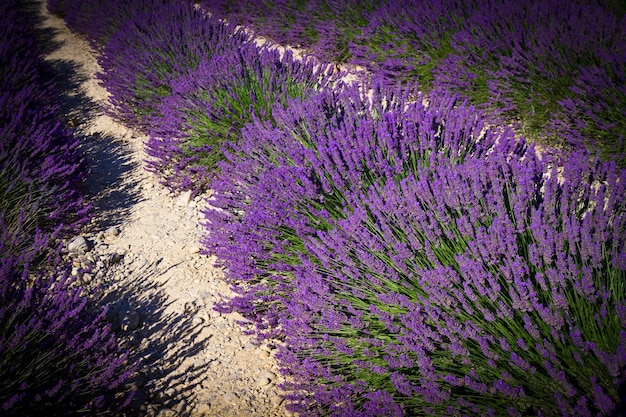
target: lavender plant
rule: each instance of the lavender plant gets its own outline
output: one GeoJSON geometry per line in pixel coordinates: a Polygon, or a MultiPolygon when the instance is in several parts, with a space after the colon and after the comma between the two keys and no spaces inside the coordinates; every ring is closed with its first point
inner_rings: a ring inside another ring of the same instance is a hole
{"type": "MultiPolygon", "coordinates": [[[[121,410],[132,397],[131,393],[124,393],[123,386],[133,371],[133,367],[127,365],[128,355],[119,350],[115,336],[104,319],[105,312],[95,313],[89,311],[87,300],[76,287],[72,287],[68,270],[59,269],[51,276],[42,275],[28,267],[29,257],[6,255],[12,250],[4,246],[4,239],[0,245],[0,303],[0,376],[3,382],[0,386],[0,409],[3,415],[10,416],[37,415],[73,415],[79,413],[112,412],[121,410]]],[[[47,245],[48,235],[39,235],[34,245],[47,245]]],[[[4,224],[0,217],[0,231],[5,238],[4,224]]]]}
{"type": "Polygon", "coordinates": [[[122,387],[135,368],[127,363],[128,356],[118,349],[115,337],[103,320],[103,313],[91,311],[86,297],[73,284],[66,266],[60,260],[60,239],[87,221],[87,207],[78,189],[85,174],[77,139],[59,121],[58,90],[50,80],[34,26],[36,19],[28,2],[10,0],[0,4],[0,372],[0,414],[8,416],[39,415],[69,415],[98,412],[107,413],[119,411],[131,397],[122,387]]]}
{"type": "Polygon", "coordinates": [[[242,127],[256,118],[263,120],[271,120],[272,106],[285,106],[290,98],[304,97],[319,89],[327,88],[337,80],[336,74],[332,74],[327,67],[310,58],[296,59],[289,50],[281,54],[273,45],[266,44],[262,48],[250,43],[203,61],[186,75],[172,82],[172,94],[163,100],[156,117],[149,119],[153,129],[146,145],[147,153],[152,157],[147,168],[159,174],[164,184],[173,189],[192,189],[196,192],[203,190],[214,175],[217,162],[223,158],[222,147],[229,142],[240,140],[242,127]]]}
{"type": "Polygon", "coordinates": [[[245,128],[241,152],[230,154],[215,185],[216,192],[206,213],[209,232],[205,240],[208,249],[222,258],[238,296],[224,304],[225,309],[240,311],[255,324],[259,337],[280,337],[283,341],[279,358],[290,382],[285,385],[294,410],[309,415],[608,415],[619,400],[616,386],[624,381],[625,349],[624,173],[611,164],[591,163],[587,154],[572,155],[561,173],[509,130],[486,128],[476,110],[450,98],[410,104],[400,100],[377,107],[362,101],[357,93],[345,93],[329,94],[275,112],[276,126],[260,123],[245,128]]]}
{"type": "Polygon", "coordinates": [[[59,122],[58,91],[50,82],[32,26],[33,17],[16,5],[9,2],[3,15],[5,35],[0,43],[0,83],[0,215],[12,237],[5,242],[15,242],[11,253],[18,254],[29,249],[30,241],[23,236],[33,236],[39,230],[55,231],[53,237],[68,232],[85,221],[87,208],[78,190],[84,174],[77,138],[59,122]]]}
{"type": "Polygon", "coordinates": [[[570,97],[559,102],[561,109],[550,126],[555,135],[564,132],[572,138],[578,138],[568,141],[577,148],[587,148],[598,151],[603,159],[615,159],[623,167],[626,161],[626,54],[604,56],[601,64],[582,68],[570,89],[570,97]]]}
{"type": "Polygon", "coordinates": [[[273,112],[274,122],[263,123],[258,121],[243,128],[243,139],[226,152],[226,161],[218,164],[221,172],[211,186],[216,194],[209,204],[217,209],[206,212],[210,232],[204,241],[207,249],[223,261],[239,296],[223,307],[237,310],[251,318],[259,332],[276,328],[276,311],[268,307],[290,283],[282,279],[283,261],[296,262],[303,245],[298,231],[314,234],[317,229],[326,230],[337,219],[346,203],[342,190],[353,187],[362,188],[395,173],[377,162],[386,155],[400,165],[395,168],[402,170],[429,158],[431,153],[440,148],[452,158],[463,158],[465,153],[475,151],[475,140],[494,141],[495,135],[480,135],[484,124],[468,111],[469,122],[464,126],[456,118],[451,121],[458,127],[454,134],[436,131],[454,106],[468,107],[456,98],[438,97],[431,107],[412,107],[411,117],[405,117],[402,110],[407,98],[416,95],[415,91],[400,93],[377,91],[380,102],[371,105],[355,85],[339,92],[323,91],[310,100],[294,101],[286,108],[276,107],[273,112]],[[338,143],[317,144],[317,137],[333,135],[332,139],[351,149],[350,154],[338,154],[338,143]],[[409,142],[403,139],[405,130],[417,138],[409,142]],[[413,159],[402,159],[413,148],[413,159]],[[416,122],[423,121],[424,128],[416,122]],[[334,171],[327,167],[338,167],[334,171]]]}
{"type": "Polygon", "coordinates": [[[129,1],[77,0],[50,0],[48,4],[48,10],[52,13],[62,16],[71,29],[85,35],[93,48],[99,52],[107,44],[112,35],[122,27],[126,21],[139,13],[143,13],[163,7],[174,2],[170,0],[137,0],[129,1]]]}
{"type": "Polygon", "coordinates": [[[162,5],[134,15],[126,21],[107,43],[98,61],[103,69],[100,79],[111,94],[110,98],[115,116],[133,125],[147,129],[144,117],[153,113],[163,99],[171,94],[170,82],[190,70],[197,67],[201,60],[209,59],[212,55],[239,48],[249,41],[250,36],[243,31],[226,24],[198,9],[191,2],[176,2],[166,5],[162,5]]]}
{"type": "Polygon", "coordinates": [[[623,174],[618,180],[613,167],[599,167],[589,164],[587,155],[574,156],[565,166],[566,180],[560,185],[556,170],[543,177],[540,165],[528,150],[506,155],[500,147],[487,162],[471,160],[452,166],[444,160],[400,181],[391,180],[360,196],[353,213],[330,232],[322,232],[306,246],[310,254],[293,278],[298,288],[287,307],[286,334],[298,334],[293,339],[287,336],[280,362],[301,365],[284,369],[299,382],[287,385],[298,411],[321,415],[329,408],[336,415],[398,415],[610,415],[619,401],[618,386],[624,379],[626,333],[624,329],[624,257],[623,174]]]}

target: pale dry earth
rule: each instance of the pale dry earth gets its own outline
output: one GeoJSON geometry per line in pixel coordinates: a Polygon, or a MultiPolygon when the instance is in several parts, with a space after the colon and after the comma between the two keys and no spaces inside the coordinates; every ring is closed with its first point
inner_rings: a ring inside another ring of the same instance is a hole
{"type": "Polygon", "coordinates": [[[85,38],[70,31],[61,18],[48,14],[44,0],[40,0],[44,38],[52,38],[47,58],[53,65],[58,84],[67,89],[67,97],[61,98],[67,124],[77,129],[90,171],[85,188],[97,216],[81,234],[87,247],[75,249],[70,253],[75,265],[74,273],[81,278],[86,290],[92,292],[95,300],[110,305],[109,318],[123,343],[141,362],[140,374],[132,381],[138,391],[131,415],[185,416],[274,417],[291,415],[285,408],[278,387],[280,377],[272,346],[257,346],[251,337],[243,335],[237,322],[242,317],[235,314],[221,315],[212,309],[222,294],[231,295],[228,285],[223,282],[223,271],[214,266],[215,259],[199,253],[199,239],[202,234],[200,207],[202,200],[185,194],[173,196],[144,168],[145,154],[143,150],[145,137],[118,123],[106,114],[107,93],[94,77],[99,70],[95,53],[85,38]]]}

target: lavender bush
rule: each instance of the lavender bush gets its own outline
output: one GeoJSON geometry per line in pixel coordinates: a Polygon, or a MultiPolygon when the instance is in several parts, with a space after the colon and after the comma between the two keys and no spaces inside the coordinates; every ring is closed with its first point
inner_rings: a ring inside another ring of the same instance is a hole
{"type": "Polygon", "coordinates": [[[87,301],[73,283],[60,257],[60,239],[77,230],[88,218],[86,205],[79,191],[84,172],[77,140],[70,131],[61,126],[57,101],[60,93],[51,82],[34,26],[38,18],[32,12],[33,4],[14,0],[0,4],[0,381],[0,414],[10,416],[37,415],[69,415],[92,412],[113,412],[121,409],[131,397],[121,389],[134,368],[127,364],[127,355],[119,351],[115,337],[103,320],[103,313],[91,311],[87,301]]]}
{"type": "Polygon", "coordinates": [[[616,159],[622,167],[626,162],[626,53],[605,56],[602,60],[602,65],[595,65],[582,68],[570,89],[570,97],[559,102],[561,109],[550,127],[556,133],[566,132],[573,139],[568,142],[579,148],[597,149],[603,159],[616,159]]]}
{"type": "Polygon", "coordinates": [[[147,129],[144,117],[153,113],[163,98],[171,94],[170,81],[194,68],[204,59],[209,59],[212,55],[239,48],[249,41],[250,35],[209,16],[189,2],[176,2],[168,5],[163,5],[132,15],[108,41],[98,61],[103,69],[100,79],[111,94],[110,98],[115,116],[133,125],[147,129]]]}
{"type": "Polygon", "coordinates": [[[143,13],[163,7],[169,4],[176,3],[171,0],[143,0],[123,1],[115,0],[111,1],[95,0],[49,0],[47,6],[50,13],[61,15],[71,29],[85,35],[93,48],[98,51],[102,50],[113,34],[117,32],[126,21],[139,13],[143,13]]]}
{"type": "MultiPolygon", "coordinates": [[[[133,396],[123,393],[123,384],[128,380],[133,368],[127,364],[128,355],[118,349],[116,338],[105,321],[104,312],[94,313],[89,311],[87,300],[76,287],[72,288],[68,270],[59,269],[51,276],[40,275],[22,266],[28,259],[5,254],[9,250],[1,243],[0,251],[0,303],[0,376],[3,382],[0,387],[0,409],[5,416],[41,415],[71,415],[90,412],[110,412],[122,409],[133,396]]],[[[42,244],[48,243],[46,236],[42,244]]]]}
{"type": "Polygon", "coordinates": [[[47,230],[57,237],[74,229],[86,220],[86,207],[77,188],[85,177],[77,141],[71,132],[63,127],[58,119],[60,112],[56,101],[59,92],[51,83],[32,26],[33,17],[9,1],[2,10],[3,22],[0,37],[0,118],[0,213],[11,238],[5,241],[15,255],[29,250],[30,240],[23,236],[34,236],[38,230],[47,230]]]}
{"type": "Polygon", "coordinates": [[[289,50],[281,54],[274,46],[267,44],[262,48],[250,43],[203,61],[193,70],[171,83],[172,94],[163,100],[157,112],[158,116],[148,119],[152,127],[150,138],[146,145],[147,152],[152,158],[148,165],[149,169],[159,174],[165,184],[173,190],[191,189],[195,192],[204,190],[214,174],[217,162],[222,158],[222,147],[228,142],[240,140],[242,127],[254,118],[266,120],[271,119],[272,106],[285,105],[290,98],[304,97],[319,89],[327,88],[337,80],[336,74],[332,74],[327,67],[310,58],[296,59],[289,50]]]}
{"type": "Polygon", "coordinates": [[[450,98],[407,104],[401,99],[388,100],[383,106],[367,104],[356,91],[324,94],[306,103],[294,103],[286,110],[275,110],[276,126],[259,122],[244,129],[244,138],[222,167],[207,214],[206,247],[222,259],[238,296],[226,302],[223,308],[242,312],[253,324],[260,337],[281,337],[280,357],[293,410],[310,415],[595,415],[608,415],[620,399],[616,388],[625,378],[626,353],[624,213],[624,173],[611,164],[591,163],[587,154],[576,154],[566,161],[561,173],[509,130],[486,128],[476,110],[450,98]]]}
{"type": "Polygon", "coordinates": [[[624,265],[623,174],[618,184],[613,168],[591,167],[585,154],[565,165],[566,183],[559,185],[555,169],[548,180],[534,182],[540,174],[530,151],[492,156],[488,162],[469,160],[453,167],[443,161],[399,182],[391,180],[357,199],[353,214],[305,246],[311,254],[293,278],[297,285],[285,322],[287,338],[280,360],[300,365],[284,369],[298,381],[287,385],[298,410],[331,410],[338,415],[383,415],[393,409],[396,415],[434,414],[440,415],[609,415],[619,401],[618,385],[624,381],[626,334],[624,316],[624,265]],[[603,185],[594,190],[590,173],[603,185]]]}
{"type": "MultiPolygon", "coordinates": [[[[395,93],[389,90],[377,105],[369,104],[354,86],[337,93],[324,90],[313,99],[300,103],[296,101],[285,109],[278,106],[273,113],[276,125],[259,121],[243,128],[243,138],[226,153],[227,161],[219,164],[221,172],[211,184],[216,196],[209,202],[214,209],[206,212],[210,232],[205,243],[210,252],[217,254],[227,267],[232,282],[242,286],[234,289],[241,295],[228,304],[256,321],[257,330],[276,329],[276,310],[263,311],[281,294],[273,285],[279,280],[285,258],[296,262],[302,247],[301,233],[327,229],[340,215],[346,203],[342,190],[354,187],[365,189],[378,180],[395,174],[379,162],[387,155],[399,164],[398,169],[408,169],[437,150],[448,152],[450,158],[463,158],[465,154],[477,150],[474,141],[479,139],[491,144],[496,139],[494,134],[480,134],[484,124],[457,98],[439,97],[430,108],[412,106],[411,117],[406,117],[401,109],[415,92],[395,93]],[[459,129],[438,132],[446,116],[457,105],[467,110],[468,121],[464,126],[459,118],[451,121],[459,129]],[[338,153],[338,143],[317,144],[318,138],[328,136],[352,151],[345,155],[338,153]],[[411,148],[413,159],[403,160],[411,148]],[[416,138],[410,141],[404,140],[405,135],[416,138]],[[393,154],[385,151],[395,146],[393,154]],[[416,122],[423,121],[424,128],[416,122]],[[334,171],[327,167],[337,167],[334,171]]],[[[291,286],[289,278],[283,285],[291,286]]]]}

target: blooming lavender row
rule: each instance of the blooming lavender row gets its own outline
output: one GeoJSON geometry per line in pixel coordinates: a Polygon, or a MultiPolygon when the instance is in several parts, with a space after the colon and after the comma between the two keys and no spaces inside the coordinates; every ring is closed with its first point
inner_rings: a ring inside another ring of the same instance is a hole
{"type": "Polygon", "coordinates": [[[433,96],[427,107],[419,100],[408,105],[402,94],[386,91],[369,103],[356,88],[323,93],[304,102],[292,101],[288,109],[274,109],[275,124],[258,121],[244,128],[244,140],[232,147],[213,186],[215,193],[205,214],[208,232],[205,238],[206,249],[221,258],[237,296],[223,303],[222,310],[242,312],[259,338],[281,338],[279,359],[289,382],[285,384],[293,410],[309,415],[607,415],[620,403],[618,388],[626,376],[626,322],[625,173],[612,164],[594,161],[585,153],[574,154],[565,161],[540,160],[532,146],[515,137],[510,129],[487,128],[479,112],[454,96],[433,96]],[[564,163],[561,175],[555,166],[564,163]]]}
{"type": "Polygon", "coordinates": [[[0,41],[0,139],[0,192],[2,196],[0,207],[12,244],[5,246],[15,255],[25,251],[30,238],[40,230],[46,230],[53,237],[59,237],[61,233],[68,233],[85,221],[85,206],[78,188],[84,177],[81,154],[78,149],[78,141],[69,130],[63,127],[58,117],[60,113],[57,99],[59,92],[51,82],[41,48],[36,44],[34,29],[28,19],[34,19],[23,10],[11,11],[12,3],[6,5],[0,41]]]}
{"type": "Polygon", "coordinates": [[[388,78],[390,83],[417,79],[426,90],[442,88],[463,93],[498,117],[500,122],[514,123],[518,131],[533,139],[564,147],[600,149],[602,157],[624,161],[624,135],[623,114],[614,110],[626,107],[622,86],[626,39],[626,11],[619,2],[605,1],[494,1],[490,0],[470,1],[391,1],[356,5],[351,2],[315,1],[262,3],[241,0],[236,2],[205,2],[215,13],[253,27],[259,32],[281,43],[300,44],[327,60],[333,59],[361,65],[388,78]]]}
{"type": "Polygon", "coordinates": [[[87,300],[72,284],[68,269],[59,258],[60,239],[84,224],[88,217],[88,209],[78,189],[85,175],[77,139],[59,121],[58,90],[51,82],[35,28],[34,6],[26,2],[6,1],[0,5],[0,378],[0,414],[10,416],[33,415],[43,413],[47,415],[67,415],[83,411],[109,411],[121,408],[128,397],[122,393],[115,398],[132,369],[126,365],[127,355],[119,351],[116,339],[104,321],[103,313],[92,312],[87,300]]]}

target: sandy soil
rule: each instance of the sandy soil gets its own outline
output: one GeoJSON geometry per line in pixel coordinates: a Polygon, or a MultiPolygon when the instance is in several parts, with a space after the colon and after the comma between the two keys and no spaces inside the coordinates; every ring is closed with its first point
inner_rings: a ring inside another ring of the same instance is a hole
{"type": "Polygon", "coordinates": [[[138,392],[131,415],[188,416],[261,416],[266,417],[292,415],[285,410],[277,388],[280,378],[272,347],[254,345],[251,338],[242,334],[236,321],[242,318],[235,315],[220,315],[212,309],[221,294],[230,295],[229,287],[222,281],[223,272],[212,265],[215,259],[199,254],[198,240],[203,232],[200,226],[200,198],[190,199],[189,195],[171,196],[144,167],[143,137],[104,114],[108,92],[94,80],[99,69],[94,52],[84,38],[68,30],[63,20],[46,12],[45,1],[41,1],[44,37],[52,40],[47,58],[53,65],[58,82],[68,93],[62,100],[66,121],[80,135],[90,172],[85,187],[97,215],[82,235],[89,241],[90,251],[74,260],[78,272],[86,264],[93,266],[86,289],[102,302],[112,306],[120,338],[141,362],[141,372],[132,383],[138,392]],[[96,291],[96,283],[105,290],[96,291]]]}

